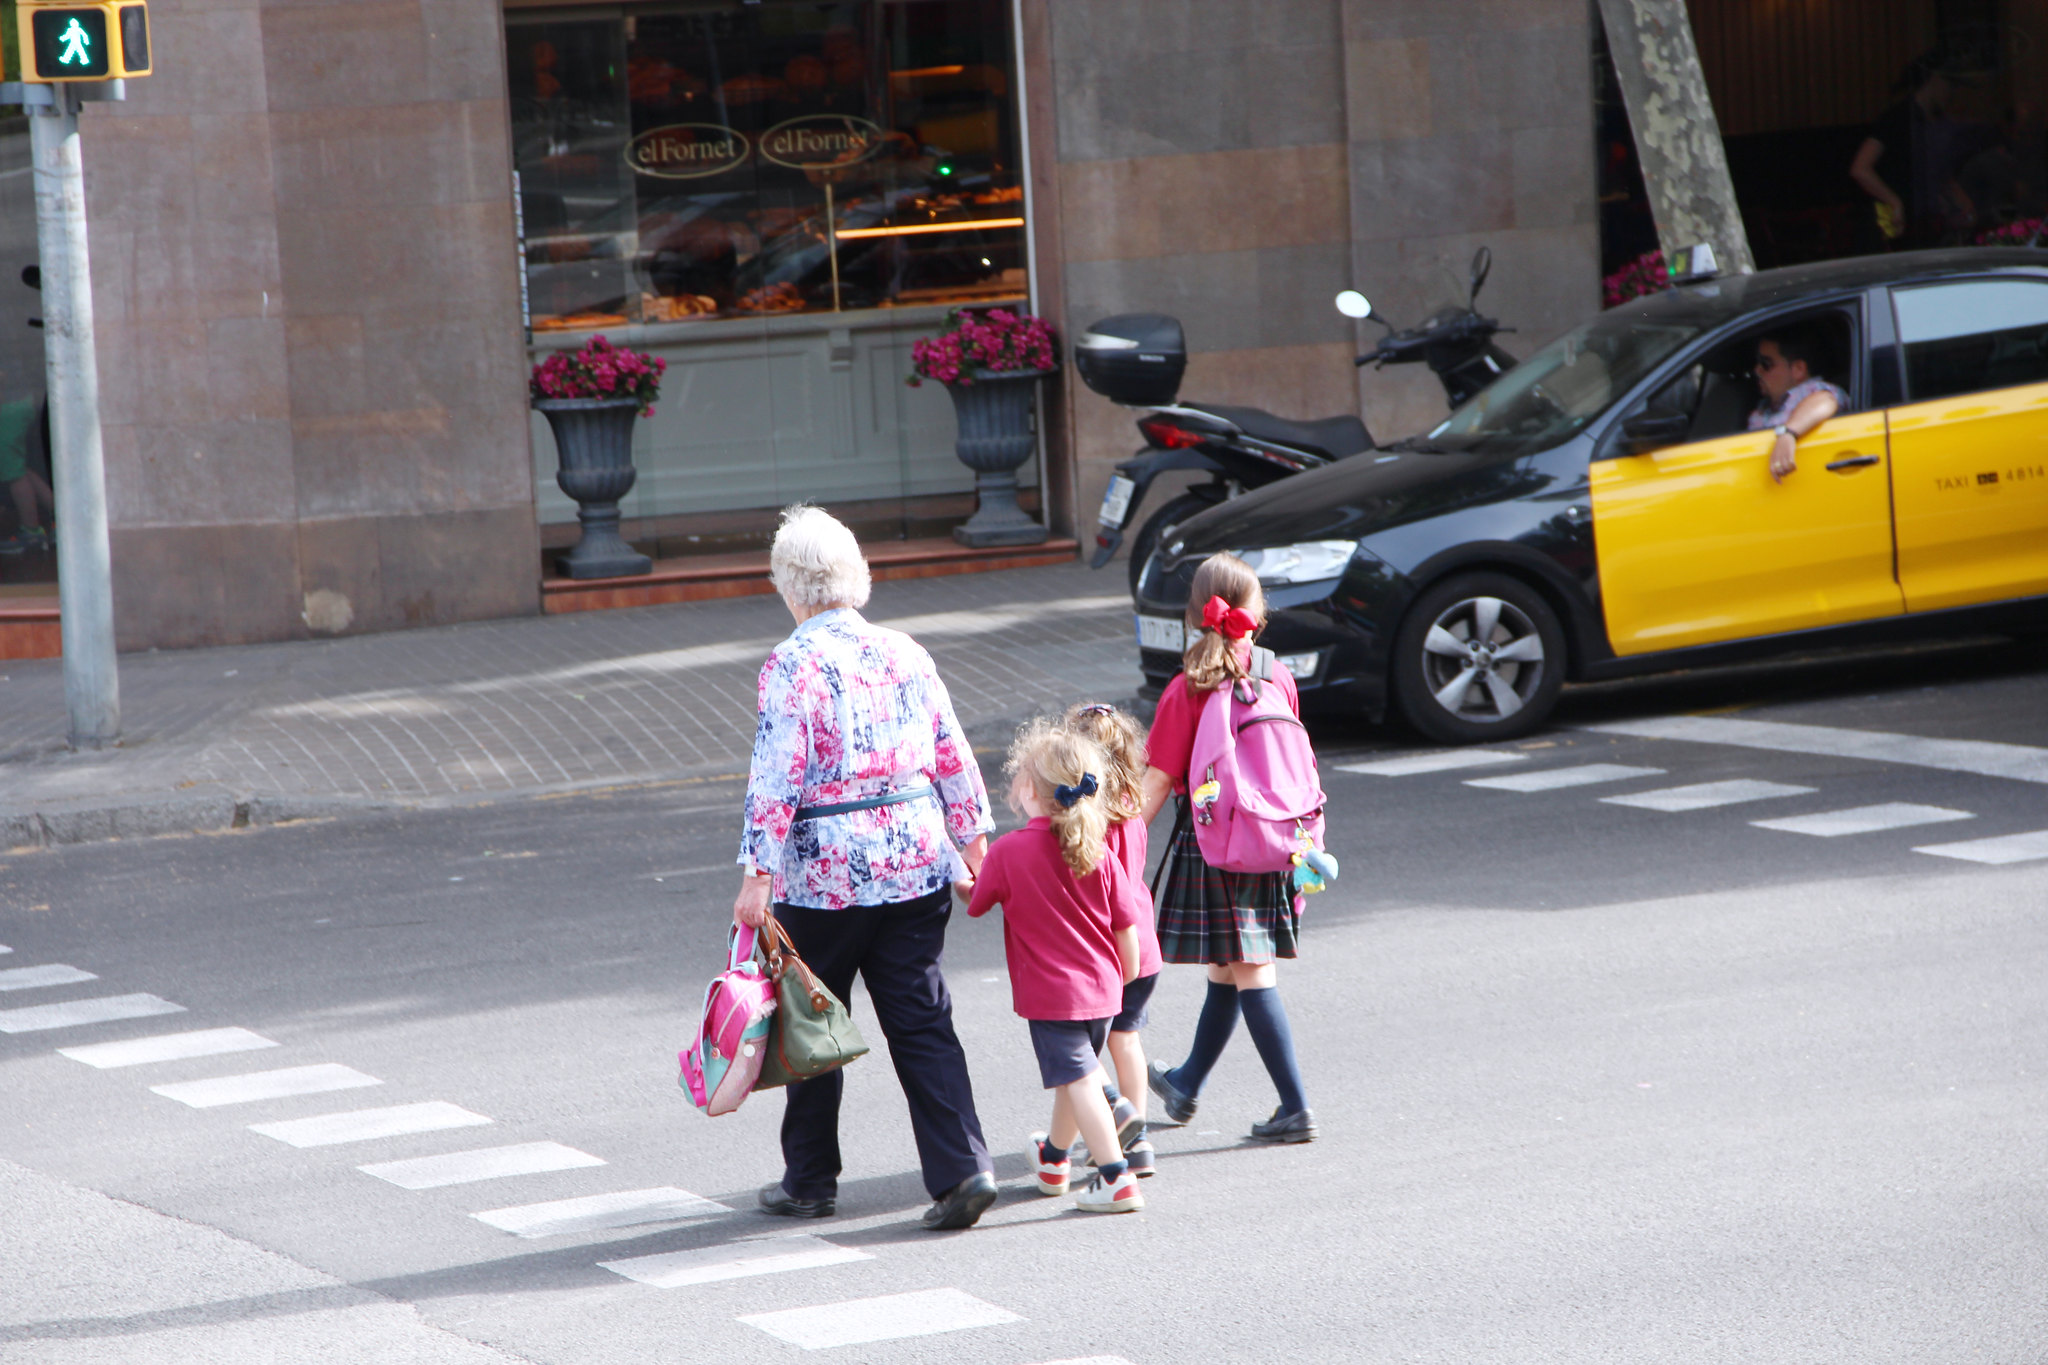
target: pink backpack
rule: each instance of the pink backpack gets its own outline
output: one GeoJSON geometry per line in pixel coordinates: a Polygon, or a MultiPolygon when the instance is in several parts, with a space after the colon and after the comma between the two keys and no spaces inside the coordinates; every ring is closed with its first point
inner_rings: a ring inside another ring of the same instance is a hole
{"type": "Polygon", "coordinates": [[[1213,868],[1238,873],[1272,873],[1292,870],[1294,854],[1307,844],[1320,849],[1324,831],[1324,797],[1308,732],[1289,707],[1283,689],[1270,680],[1273,657],[1269,650],[1253,649],[1251,678],[1213,691],[1204,705],[1192,749],[1189,773],[1194,829],[1203,860],[1213,868]]]}
{"type": "Polygon", "coordinates": [[[707,989],[700,1025],[692,1042],[679,1053],[680,1082],[698,1108],[711,1117],[735,1111],[753,1089],[767,1055],[768,1036],[776,1003],[775,985],[755,959],[755,929],[736,925],[731,937],[728,968],[713,979],[707,989]]]}

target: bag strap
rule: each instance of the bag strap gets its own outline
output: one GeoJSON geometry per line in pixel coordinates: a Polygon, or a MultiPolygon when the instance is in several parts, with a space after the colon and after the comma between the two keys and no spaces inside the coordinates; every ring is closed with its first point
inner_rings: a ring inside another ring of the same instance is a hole
{"type": "Polygon", "coordinates": [[[757,942],[757,931],[751,926],[746,926],[734,923],[729,939],[729,969],[737,969],[741,963],[755,957],[757,942]]]}
{"type": "Polygon", "coordinates": [[[1262,682],[1271,681],[1273,677],[1273,670],[1277,657],[1274,651],[1254,644],[1250,652],[1249,667],[1250,676],[1262,682]]]}
{"type": "Polygon", "coordinates": [[[806,992],[810,995],[813,1011],[822,1015],[828,1007],[828,998],[818,977],[800,957],[785,927],[772,916],[763,930],[763,950],[770,979],[779,983],[786,972],[794,970],[806,992]]]}
{"type": "Polygon", "coordinates": [[[794,820],[803,821],[834,815],[878,808],[917,800],[934,793],[933,785],[927,783],[915,787],[850,801],[811,806],[800,807],[795,811],[794,820]]]}
{"type": "Polygon", "coordinates": [[[1182,829],[1191,827],[1188,797],[1176,797],[1176,817],[1163,854],[1151,880],[1150,890],[1156,906],[1160,884],[1168,864],[1171,860],[1176,842],[1182,829]]]}

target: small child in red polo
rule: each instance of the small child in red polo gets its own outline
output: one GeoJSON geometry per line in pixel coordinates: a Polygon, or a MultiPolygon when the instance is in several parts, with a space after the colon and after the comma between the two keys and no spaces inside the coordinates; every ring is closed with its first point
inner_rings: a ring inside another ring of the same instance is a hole
{"type": "Polygon", "coordinates": [[[1107,760],[1099,747],[1080,735],[1037,722],[1020,733],[1009,754],[1010,802],[1030,823],[998,839],[990,849],[973,884],[968,913],[977,917],[1001,905],[1014,1010],[1028,1021],[1044,1087],[1055,1092],[1050,1131],[1031,1135],[1030,1153],[1040,1193],[1055,1197],[1069,1192],[1071,1164],[1067,1148],[1084,1136],[1097,1162],[1097,1175],[1075,1196],[1078,1207],[1089,1212],[1124,1212],[1143,1208],[1143,1198],[1118,1142],[1098,1060],[1111,1021],[1121,1010],[1124,984],[1136,977],[1140,960],[1137,918],[1120,882],[1128,874],[1107,849],[1108,814],[1100,793],[1107,760]]]}

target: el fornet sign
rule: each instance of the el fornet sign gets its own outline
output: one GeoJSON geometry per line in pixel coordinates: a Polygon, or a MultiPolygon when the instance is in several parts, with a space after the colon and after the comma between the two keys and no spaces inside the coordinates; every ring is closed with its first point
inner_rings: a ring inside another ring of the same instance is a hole
{"type": "Polygon", "coordinates": [[[667,179],[700,179],[736,170],[748,162],[756,150],[763,161],[791,169],[812,170],[853,165],[871,158],[881,147],[887,134],[873,121],[849,115],[824,114],[799,116],[761,132],[757,149],[747,134],[720,124],[686,123],[653,128],[634,137],[625,150],[626,161],[640,174],[667,179]]]}

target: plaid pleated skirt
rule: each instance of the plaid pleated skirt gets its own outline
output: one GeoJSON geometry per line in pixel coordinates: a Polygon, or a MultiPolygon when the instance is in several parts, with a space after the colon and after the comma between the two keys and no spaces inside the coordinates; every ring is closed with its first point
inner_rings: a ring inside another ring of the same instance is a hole
{"type": "Polygon", "coordinates": [[[1301,918],[1289,873],[1244,874],[1216,870],[1204,861],[1183,800],[1170,840],[1155,909],[1162,958],[1165,962],[1188,964],[1266,963],[1295,956],[1301,918]]]}

